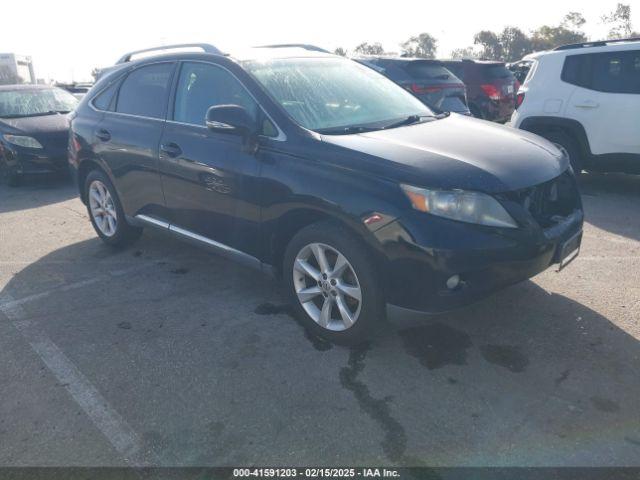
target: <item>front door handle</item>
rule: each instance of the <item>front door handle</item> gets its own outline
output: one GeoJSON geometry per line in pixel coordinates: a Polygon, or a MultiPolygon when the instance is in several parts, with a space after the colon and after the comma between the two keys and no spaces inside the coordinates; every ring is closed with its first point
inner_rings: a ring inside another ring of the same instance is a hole
{"type": "Polygon", "coordinates": [[[95,134],[96,138],[97,138],[101,141],[106,142],[110,140],[111,139],[111,135],[109,131],[105,129],[99,129],[95,134]]]}
{"type": "Polygon", "coordinates": [[[168,156],[172,158],[176,158],[180,156],[182,152],[181,148],[176,143],[172,142],[166,144],[162,144],[160,147],[160,151],[168,156]]]}
{"type": "Polygon", "coordinates": [[[575,107],[580,108],[595,108],[599,107],[599,103],[596,102],[592,100],[585,100],[581,102],[576,104],[575,103],[575,107]]]}

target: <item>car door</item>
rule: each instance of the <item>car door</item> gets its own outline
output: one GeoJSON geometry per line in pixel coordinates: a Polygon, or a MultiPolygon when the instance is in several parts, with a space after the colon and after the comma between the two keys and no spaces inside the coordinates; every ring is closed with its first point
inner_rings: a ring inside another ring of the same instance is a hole
{"type": "Polygon", "coordinates": [[[105,112],[94,133],[96,145],[95,152],[107,165],[112,174],[125,214],[129,216],[144,215],[163,218],[166,214],[158,167],[158,150],[161,136],[165,123],[165,118],[172,77],[176,62],[162,62],[141,66],[131,71],[122,81],[115,97],[105,112]]]}
{"type": "Polygon", "coordinates": [[[180,66],[173,96],[172,114],[162,135],[160,151],[160,169],[166,205],[170,212],[172,228],[181,229],[183,235],[205,237],[197,240],[213,241],[250,254],[256,253],[260,215],[258,191],[260,164],[256,154],[248,149],[243,138],[237,135],[213,132],[205,126],[206,113],[210,106],[235,104],[243,106],[257,122],[259,109],[257,103],[236,77],[224,67],[213,63],[193,61],[184,61],[180,66]]]}
{"type": "Polygon", "coordinates": [[[574,72],[577,85],[572,94],[567,105],[565,115],[580,122],[585,128],[593,154],[640,154],[640,122],[637,117],[640,110],[640,50],[622,50],[571,56],[567,57],[563,73],[564,79],[571,80],[574,72]]]}

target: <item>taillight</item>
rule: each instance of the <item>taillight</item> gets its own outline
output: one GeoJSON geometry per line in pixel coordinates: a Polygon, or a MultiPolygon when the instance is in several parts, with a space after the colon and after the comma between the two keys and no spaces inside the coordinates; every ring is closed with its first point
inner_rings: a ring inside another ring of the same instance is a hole
{"type": "Polygon", "coordinates": [[[78,152],[81,150],[82,146],[75,134],[70,134],[70,140],[68,146],[68,159],[71,164],[77,165],[78,152]]]}
{"type": "Polygon", "coordinates": [[[490,99],[495,100],[500,100],[502,99],[502,95],[500,89],[495,86],[496,85],[490,84],[484,84],[480,86],[483,91],[490,99]]]}
{"type": "Polygon", "coordinates": [[[438,92],[443,88],[439,86],[419,85],[421,84],[412,83],[409,88],[413,93],[418,94],[423,94],[434,93],[438,92]]]}
{"type": "Polygon", "coordinates": [[[515,108],[517,109],[523,102],[525,97],[525,92],[518,92],[516,98],[515,108]]]}

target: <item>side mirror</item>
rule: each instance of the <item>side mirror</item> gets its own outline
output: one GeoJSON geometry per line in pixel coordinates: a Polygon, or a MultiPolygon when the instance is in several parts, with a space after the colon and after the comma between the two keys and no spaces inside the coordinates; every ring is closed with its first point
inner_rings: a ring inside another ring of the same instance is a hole
{"type": "Polygon", "coordinates": [[[255,132],[256,128],[256,123],[249,113],[244,107],[237,105],[220,105],[210,107],[207,111],[205,121],[207,128],[218,133],[225,133],[239,135],[247,137],[255,132]]]}

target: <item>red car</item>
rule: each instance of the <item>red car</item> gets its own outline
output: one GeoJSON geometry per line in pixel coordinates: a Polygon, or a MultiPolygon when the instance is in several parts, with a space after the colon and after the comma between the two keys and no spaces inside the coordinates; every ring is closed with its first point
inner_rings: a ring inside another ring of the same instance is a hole
{"type": "Polygon", "coordinates": [[[454,60],[442,61],[443,65],[463,81],[467,88],[467,96],[469,109],[475,117],[502,123],[509,121],[515,108],[516,96],[519,87],[519,83],[513,74],[503,62],[470,60],[454,60]]]}

